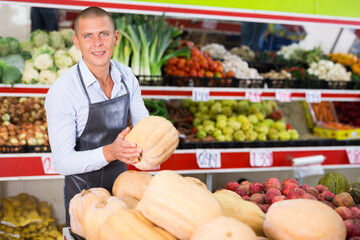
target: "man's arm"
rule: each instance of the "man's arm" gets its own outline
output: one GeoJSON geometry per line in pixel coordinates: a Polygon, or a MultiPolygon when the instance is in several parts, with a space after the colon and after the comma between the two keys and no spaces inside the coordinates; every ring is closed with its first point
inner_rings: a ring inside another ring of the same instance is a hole
{"type": "Polygon", "coordinates": [[[75,151],[76,139],[76,124],[77,113],[72,100],[73,98],[67,89],[63,86],[58,85],[50,89],[46,97],[45,105],[50,145],[51,145],[52,155],[56,170],[62,175],[78,174],[97,170],[108,164],[108,163],[105,159],[102,148],[86,151],[75,151]]]}

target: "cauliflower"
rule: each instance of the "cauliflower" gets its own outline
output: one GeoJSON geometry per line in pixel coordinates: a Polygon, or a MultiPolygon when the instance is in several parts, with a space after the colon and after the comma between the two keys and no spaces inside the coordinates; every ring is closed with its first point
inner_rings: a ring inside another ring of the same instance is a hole
{"type": "Polygon", "coordinates": [[[230,54],[229,53],[225,48],[223,45],[215,43],[211,43],[213,44],[208,44],[202,47],[201,50],[205,52],[208,52],[212,58],[223,59],[226,55],[230,54]]]}
{"type": "Polygon", "coordinates": [[[34,47],[40,47],[47,44],[47,46],[50,42],[50,38],[48,34],[46,32],[39,29],[31,33],[30,38],[31,42],[36,46],[34,47]]]}
{"type": "Polygon", "coordinates": [[[33,68],[28,67],[27,69],[26,67],[22,75],[22,83],[28,84],[32,84],[38,82],[39,74],[37,70],[33,68]]]}
{"type": "Polygon", "coordinates": [[[36,69],[41,70],[45,70],[49,69],[53,67],[54,63],[52,56],[46,53],[43,53],[34,58],[34,65],[36,69]]]}
{"type": "Polygon", "coordinates": [[[73,45],[73,36],[75,33],[75,31],[73,29],[69,28],[68,29],[64,29],[60,30],[61,35],[63,36],[66,47],[69,48],[73,45]]]}
{"type": "Polygon", "coordinates": [[[33,60],[29,59],[30,60],[26,60],[25,63],[24,70],[26,70],[28,68],[34,68],[34,64],[33,60]]]}
{"type": "Polygon", "coordinates": [[[55,49],[64,49],[65,47],[65,43],[63,35],[60,32],[56,31],[52,31],[50,32],[51,46],[55,49]]]}
{"type": "Polygon", "coordinates": [[[0,39],[0,56],[7,56],[9,54],[10,50],[9,44],[8,43],[5,39],[1,38],[0,39]]]}
{"type": "Polygon", "coordinates": [[[63,73],[69,69],[70,68],[62,68],[58,70],[57,73],[57,77],[60,77],[63,73]]]}
{"type": "Polygon", "coordinates": [[[59,69],[64,68],[70,67],[74,64],[73,60],[69,54],[65,51],[63,50],[59,50],[57,51],[56,51],[54,56],[55,62],[55,64],[59,69]]]}
{"type": "Polygon", "coordinates": [[[69,50],[68,52],[74,61],[76,63],[80,61],[82,56],[81,51],[77,49],[76,48],[74,44],[69,50]]]}
{"type": "Polygon", "coordinates": [[[57,78],[57,73],[53,71],[49,70],[42,70],[39,75],[39,83],[44,84],[52,84],[57,78]]]}

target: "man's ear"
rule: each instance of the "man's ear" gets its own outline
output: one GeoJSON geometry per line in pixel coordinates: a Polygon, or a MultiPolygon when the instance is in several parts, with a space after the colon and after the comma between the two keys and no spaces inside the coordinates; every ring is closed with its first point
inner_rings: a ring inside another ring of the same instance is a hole
{"type": "Polygon", "coordinates": [[[73,41],[75,46],[77,50],[80,50],[77,36],[76,35],[75,33],[73,36],[73,41]]]}
{"type": "Polygon", "coordinates": [[[119,32],[120,31],[116,30],[114,36],[115,34],[115,45],[116,47],[119,43],[119,32]]]}

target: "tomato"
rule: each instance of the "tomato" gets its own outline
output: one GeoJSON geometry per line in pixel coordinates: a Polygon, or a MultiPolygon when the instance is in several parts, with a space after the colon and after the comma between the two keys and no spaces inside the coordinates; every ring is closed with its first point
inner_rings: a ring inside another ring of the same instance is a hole
{"type": "Polygon", "coordinates": [[[209,69],[209,66],[207,62],[205,61],[200,61],[200,67],[207,70],[209,69]]]}
{"type": "Polygon", "coordinates": [[[204,77],[205,71],[204,69],[200,69],[198,72],[198,77],[204,77]]]}
{"type": "Polygon", "coordinates": [[[167,64],[170,65],[176,65],[178,63],[179,59],[176,57],[170,57],[172,58],[168,59],[167,64]]]}
{"type": "Polygon", "coordinates": [[[186,61],[184,58],[183,58],[179,59],[179,60],[177,64],[177,68],[179,69],[183,69],[185,67],[186,61]]]}
{"type": "Polygon", "coordinates": [[[217,63],[213,61],[209,61],[209,70],[213,71],[214,72],[215,72],[218,65],[217,63]]]}
{"type": "Polygon", "coordinates": [[[167,69],[166,72],[166,74],[170,76],[174,75],[174,71],[171,69],[167,69]]]}
{"type": "Polygon", "coordinates": [[[229,71],[228,71],[226,75],[228,76],[226,77],[234,77],[235,73],[231,70],[229,71]]]}
{"type": "Polygon", "coordinates": [[[220,72],[215,72],[214,75],[214,77],[219,78],[221,78],[222,77],[222,73],[220,72]]]}
{"type": "Polygon", "coordinates": [[[201,54],[199,50],[195,47],[193,47],[193,49],[192,47],[190,51],[191,53],[192,58],[194,56],[199,56],[201,54]]]}
{"type": "Polygon", "coordinates": [[[190,67],[185,67],[184,70],[186,73],[189,73],[191,69],[190,67]]]}
{"type": "Polygon", "coordinates": [[[221,72],[222,74],[223,70],[223,67],[221,63],[219,64],[218,65],[215,70],[217,72],[221,72]]]}
{"type": "Polygon", "coordinates": [[[205,73],[205,77],[214,77],[214,73],[210,71],[206,71],[205,73]]]}
{"type": "Polygon", "coordinates": [[[194,69],[191,69],[189,75],[191,77],[197,77],[198,76],[198,72],[194,69]]]}
{"type": "Polygon", "coordinates": [[[200,66],[199,62],[194,62],[193,65],[193,67],[191,67],[197,71],[200,70],[200,66]]]}

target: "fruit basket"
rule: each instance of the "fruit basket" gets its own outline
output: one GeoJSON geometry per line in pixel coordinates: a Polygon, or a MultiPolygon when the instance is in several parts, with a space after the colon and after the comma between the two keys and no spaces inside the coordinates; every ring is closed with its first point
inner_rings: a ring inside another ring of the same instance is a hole
{"type": "Polygon", "coordinates": [[[163,78],[165,78],[165,83],[166,83],[170,86],[179,86],[200,87],[238,87],[239,85],[240,80],[235,78],[229,77],[223,77],[219,78],[215,77],[191,77],[169,76],[167,75],[163,78]]]}
{"type": "Polygon", "coordinates": [[[27,145],[26,148],[26,152],[29,153],[36,153],[47,152],[51,152],[50,145],[27,145]]]}
{"type": "Polygon", "coordinates": [[[140,86],[165,86],[163,76],[145,75],[138,75],[140,76],[136,76],[139,81],[140,86]]]}
{"type": "Polygon", "coordinates": [[[0,148],[0,153],[25,153],[26,151],[26,147],[24,146],[19,146],[5,145],[1,145],[0,148]]]}

